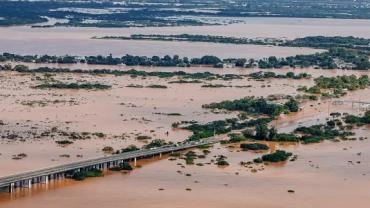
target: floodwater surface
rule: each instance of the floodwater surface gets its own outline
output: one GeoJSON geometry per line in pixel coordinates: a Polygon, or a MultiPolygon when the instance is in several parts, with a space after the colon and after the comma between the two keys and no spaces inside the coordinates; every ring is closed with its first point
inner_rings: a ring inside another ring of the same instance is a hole
{"type": "Polygon", "coordinates": [[[96,40],[92,40],[91,37],[96,36],[127,36],[131,34],[181,34],[186,33],[191,34],[214,35],[254,38],[286,38],[290,39],[315,35],[338,36],[353,36],[369,38],[370,20],[311,19],[295,18],[245,18],[244,23],[216,26],[203,26],[144,28],[75,28],[71,27],[45,28],[30,28],[29,26],[15,27],[6,27],[0,28],[0,51],[7,52],[30,55],[35,54],[41,55],[45,54],[54,55],[107,55],[112,54],[116,56],[121,56],[126,54],[151,56],[156,55],[176,55],[194,57],[202,56],[207,54],[214,55],[224,58],[261,58],[271,56],[282,57],[299,54],[309,54],[319,51],[314,49],[247,45],[218,44],[208,43],[174,42],[142,41],[96,40]]]}
{"type": "MultiPolygon", "coordinates": [[[[298,95],[297,87],[314,85],[313,79],[268,79],[263,82],[245,78],[238,80],[205,80],[196,84],[169,84],[178,78],[139,77],[64,73],[23,73],[0,71],[0,132],[2,137],[0,143],[0,176],[82,160],[104,156],[103,147],[110,146],[117,150],[132,144],[142,147],[151,140],[137,140],[138,136],[149,136],[154,139],[176,142],[185,140],[192,133],[170,127],[175,122],[196,120],[202,123],[236,117],[236,113],[214,112],[201,108],[203,104],[241,98],[247,96],[298,95]],[[97,83],[111,85],[112,89],[100,90],[38,89],[33,87],[46,80],[84,83],[97,83]],[[60,146],[56,142],[74,135],[89,135],[83,139],[73,139],[73,144],[60,146]],[[203,84],[222,84],[230,87],[216,88],[203,88],[203,84]],[[166,89],[145,88],[153,84],[167,85],[166,89]],[[14,156],[24,152],[27,157],[15,161],[14,156]],[[132,88],[127,85],[143,85],[143,88],[132,88]]],[[[9,208],[59,208],[143,207],[147,208],[190,207],[238,208],[243,207],[270,208],[301,207],[306,208],[349,207],[368,208],[370,203],[370,139],[363,139],[370,136],[369,126],[355,127],[356,136],[354,141],[326,142],[312,145],[268,143],[270,150],[266,152],[246,152],[239,149],[238,145],[215,145],[208,149],[212,152],[203,159],[196,159],[196,165],[186,165],[183,159],[169,160],[169,156],[140,161],[138,166],[130,174],[106,172],[104,177],[88,179],[79,183],[68,179],[51,182],[48,186],[42,184],[34,185],[32,189],[18,189],[14,194],[0,193],[0,207],[9,208]],[[246,167],[240,165],[241,160],[246,162],[277,149],[283,149],[298,155],[297,160],[276,164],[256,164],[246,167]],[[215,157],[222,154],[231,165],[220,168],[214,164],[215,157]]],[[[335,35],[369,37],[370,20],[336,20],[328,19],[248,18],[245,23],[221,26],[156,28],[133,28],[111,29],[83,28],[44,28],[14,27],[0,28],[0,50],[22,54],[91,55],[104,54],[123,55],[127,53],[138,55],[162,55],[174,53],[191,57],[204,55],[208,53],[225,57],[263,57],[271,55],[281,56],[315,52],[311,49],[270,47],[266,46],[239,46],[223,44],[173,43],[142,41],[91,40],[91,36],[116,35],[127,35],[136,33],[157,34],[179,34],[183,33],[221,35],[253,38],[258,37],[292,38],[310,35],[335,35]]],[[[361,106],[348,104],[334,105],[334,99],[303,102],[301,112],[281,116],[270,124],[282,132],[290,132],[299,126],[324,123],[332,112],[346,112],[357,115],[362,114],[361,106]]],[[[139,70],[152,71],[172,71],[201,72],[208,71],[221,74],[231,73],[244,75],[260,70],[256,69],[194,67],[187,68],[169,67],[134,67],[139,70]]],[[[345,75],[369,75],[368,71],[298,69],[274,69],[277,73],[296,72],[307,72],[314,77],[345,75]]],[[[43,66],[90,70],[103,68],[127,70],[133,67],[88,65],[26,64],[32,68],[43,66]]],[[[342,100],[369,101],[370,88],[348,93],[342,100]]],[[[199,155],[203,150],[194,149],[199,155]]]]}

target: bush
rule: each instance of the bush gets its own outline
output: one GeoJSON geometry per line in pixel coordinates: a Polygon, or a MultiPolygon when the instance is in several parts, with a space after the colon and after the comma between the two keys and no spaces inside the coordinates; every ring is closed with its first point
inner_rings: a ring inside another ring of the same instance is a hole
{"type": "Polygon", "coordinates": [[[288,109],[290,112],[298,112],[299,110],[299,103],[294,99],[290,99],[289,101],[285,103],[285,105],[288,109]]]}
{"type": "Polygon", "coordinates": [[[247,139],[243,136],[245,135],[239,134],[237,134],[233,133],[228,135],[230,139],[229,138],[228,142],[233,143],[242,142],[240,141],[244,141],[247,139]]]}
{"type": "Polygon", "coordinates": [[[131,145],[126,148],[121,149],[121,153],[130,152],[140,150],[139,148],[134,145],[131,145]]]}
{"type": "Polygon", "coordinates": [[[185,156],[185,160],[187,165],[191,165],[194,164],[194,159],[198,158],[197,157],[196,153],[192,151],[190,151],[186,153],[185,156]]]}
{"type": "Polygon", "coordinates": [[[104,152],[113,152],[114,151],[113,147],[107,146],[106,146],[101,150],[104,152]]]}
{"type": "Polygon", "coordinates": [[[266,124],[258,124],[256,127],[256,131],[255,138],[260,140],[264,140],[268,138],[269,130],[266,124]]]}
{"type": "Polygon", "coordinates": [[[270,148],[267,145],[259,143],[253,143],[249,144],[240,144],[240,149],[241,147],[244,151],[251,150],[267,150],[270,148]]]}
{"type": "Polygon", "coordinates": [[[59,140],[61,141],[56,141],[56,143],[60,145],[64,145],[73,144],[73,141],[67,140],[59,140]]]}
{"type": "Polygon", "coordinates": [[[302,142],[305,144],[314,143],[318,143],[322,141],[322,138],[315,136],[308,136],[306,137],[302,137],[302,142]]]}
{"type": "Polygon", "coordinates": [[[149,144],[145,145],[146,150],[147,149],[160,147],[168,144],[165,140],[159,139],[154,139],[156,140],[152,140],[149,144]]]}
{"type": "Polygon", "coordinates": [[[284,151],[285,150],[277,150],[276,152],[269,154],[264,155],[262,156],[262,160],[268,162],[277,162],[286,161],[291,155],[292,157],[292,153],[284,151]]]}
{"type": "Polygon", "coordinates": [[[73,179],[76,180],[82,181],[83,180],[86,178],[91,177],[99,177],[103,176],[103,172],[101,170],[97,169],[93,168],[95,169],[85,170],[83,170],[79,172],[75,172],[72,176],[73,179]]]}

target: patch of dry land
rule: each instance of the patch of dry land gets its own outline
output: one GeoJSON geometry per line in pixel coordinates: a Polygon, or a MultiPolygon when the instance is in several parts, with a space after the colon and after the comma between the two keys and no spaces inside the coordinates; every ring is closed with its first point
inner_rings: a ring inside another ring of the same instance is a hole
{"type": "MultiPolygon", "coordinates": [[[[369,129],[367,125],[347,124],[345,120],[346,113],[360,117],[364,116],[368,105],[337,102],[342,100],[367,101],[370,90],[367,86],[328,98],[327,93],[338,93],[333,89],[324,89],[319,95],[300,90],[304,86],[310,88],[316,84],[315,79],[320,76],[331,77],[354,74],[359,77],[368,73],[360,71],[304,69],[274,69],[275,74],[285,74],[289,72],[310,74],[307,78],[296,79],[286,78],[253,78],[248,74],[261,71],[257,69],[217,69],[205,67],[181,68],[140,67],[136,70],[173,72],[182,70],[188,73],[209,71],[215,74],[220,74],[218,78],[195,78],[128,75],[117,76],[109,74],[87,73],[100,66],[28,64],[31,70],[43,66],[75,69],[82,68],[86,73],[35,72],[0,71],[0,109],[1,113],[0,132],[0,176],[112,154],[131,145],[141,148],[159,139],[169,142],[182,142],[194,133],[183,125],[185,121],[196,121],[201,126],[212,121],[237,118],[239,123],[268,116],[266,112],[249,112],[257,107],[245,109],[212,109],[203,105],[227,100],[231,101],[247,97],[255,99],[262,97],[270,103],[282,106],[293,97],[299,104],[298,112],[289,108],[288,112],[278,114],[265,126],[240,128],[236,124],[230,131],[216,132],[218,138],[224,141],[215,145],[140,161],[132,171],[105,172],[103,178],[93,178],[80,182],[69,179],[51,181],[49,185],[39,184],[29,189],[19,189],[11,195],[0,193],[0,207],[26,207],[31,208],[56,207],[116,207],[120,205],[127,207],[303,207],[367,207],[370,203],[370,153],[369,129]],[[344,134],[332,136],[332,131],[327,130],[325,138],[304,138],[310,133],[299,131],[293,133],[303,138],[296,141],[282,141],[281,137],[288,138],[297,127],[308,127],[323,124],[321,131],[330,127],[344,134]],[[265,156],[279,150],[287,151],[287,158],[274,161],[265,156]],[[261,150],[243,150],[240,144],[258,143],[261,150]],[[266,128],[269,132],[265,139],[255,135],[254,130],[266,128]],[[227,73],[237,75],[230,79],[224,77],[227,73]],[[273,137],[273,126],[279,135],[273,137]]],[[[112,70],[129,70],[122,66],[111,66],[112,70]]]]}

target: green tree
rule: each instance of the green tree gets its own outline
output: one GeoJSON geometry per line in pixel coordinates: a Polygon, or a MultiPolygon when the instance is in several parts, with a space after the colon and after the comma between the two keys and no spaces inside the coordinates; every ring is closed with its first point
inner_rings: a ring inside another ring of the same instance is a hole
{"type": "Polygon", "coordinates": [[[257,124],[256,127],[256,133],[255,137],[258,139],[264,139],[268,138],[269,130],[266,124],[257,124]]]}
{"type": "Polygon", "coordinates": [[[370,123],[370,110],[366,112],[363,118],[364,122],[366,123],[370,123]]]}
{"type": "Polygon", "coordinates": [[[289,101],[285,103],[285,105],[288,109],[290,112],[298,112],[299,110],[299,103],[294,99],[290,99],[289,101]]]}
{"type": "Polygon", "coordinates": [[[274,139],[278,133],[275,127],[273,127],[269,129],[269,131],[268,136],[269,140],[274,140],[274,139]]]}

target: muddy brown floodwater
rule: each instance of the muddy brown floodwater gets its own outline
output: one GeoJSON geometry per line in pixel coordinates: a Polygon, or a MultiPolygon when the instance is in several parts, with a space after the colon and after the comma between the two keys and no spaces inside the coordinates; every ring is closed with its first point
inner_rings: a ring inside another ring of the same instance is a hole
{"type": "MultiPolygon", "coordinates": [[[[369,150],[370,141],[351,141],[336,143],[326,142],[321,144],[307,145],[284,145],[283,148],[298,154],[298,160],[286,164],[261,166],[255,168],[264,170],[253,173],[247,168],[238,165],[240,161],[246,161],[256,157],[260,154],[237,151],[238,148],[221,148],[217,145],[211,149],[212,153],[204,159],[199,159],[195,162],[207,163],[211,160],[213,155],[221,154],[226,155],[231,165],[224,168],[219,168],[213,164],[201,166],[191,165],[185,165],[183,169],[178,163],[184,164],[184,160],[169,161],[164,158],[141,162],[142,167],[134,170],[129,174],[116,173],[108,174],[102,178],[89,179],[82,182],[68,181],[53,182],[47,187],[43,185],[36,186],[32,189],[25,189],[19,190],[10,197],[6,194],[0,195],[1,207],[19,207],[46,208],[52,206],[57,208],[70,207],[119,207],[123,205],[128,208],[135,207],[147,207],[151,208],[168,207],[262,207],[266,208],[285,207],[344,207],[355,206],[361,208],[368,207],[370,194],[368,190],[370,185],[369,150]],[[288,193],[287,190],[294,190],[296,193],[288,193]],[[356,154],[362,152],[361,157],[356,154]],[[355,161],[363,161],[359,164],[355,161]],[[353,164],[348,162],[353,160],[353,164]]],[[[281,148],[279,144],[269,144],[277,148],[281,148]]]]}
{"type": "MultiPolygon", "coordinates": [[[[0,149],[1,175],[5,175],[104,155],[101,149],[105,146],[111,146],[117,149],[133,144],[140,146],[146,144],[135,139],[137,135],[146,135],[171,141],[181,141],[191,134],[187,131],[171,129],[171,124],[176,121],[193,120],[204,122],[236,116],[233,114],[216,114],[201,108],[202,104],[247,96],[266,96],[272,94],[298,94],[296,88],[303,85],[312,86],[313,80],[301,80],[273,79],[262,82],[247,79],[227,81],[203,81],[207,83],[216,83],[235,86],[252,85],[252,88],[202,88],[200,84],[167,84],[177,78],[166,79],[154,77],[147,78],[123,76],[76,74],[67,73],[51,75],[53,79],[65,82],[95,82],[112,85],[112,89],[104,90],[45,90],[32,88],[46,76],[42,73],[26,74],[11,72],[0,72],[2,86],[0,90],[2,119],[5,125],[0,126],[2,132],[10,130],[28,139],[2,139],[0,149]],[[83,140],[76,140],[73,144],[63,147],[54,142],[60,138],[27,138],[27,130],[42,131],[53,127],[70,132],[103,132],[106,137],[83,140]],[[167,85],[168,89],[128,88],[129,83],[143,85],[158,84],[167,85]],[[12,160],[12,154],[25,153],[29,156],[21,160],[12,160]],[[168,116],[155,113],[180,113],[182,116],[168,116]]],[[[115,173],[108,173],[102,178],[88,179],[82,182],[68,180],[53,182],[48,186],[38,185],[30,189],[19,189],[13,195],[0,193],[0,207],[50,207],[50,203],[55,207],[116,207],[120,204],[130,207],[295,207],[347,207],[351,205],[358,207],[367,207],[369,203],[370,171],[369,140],[358,141],[326,142],[319,144],[307,145],[268,143],[274,149],[285,149],[298,155],[297,161],[274,165],[261,165],[253,167],[257,172],[238,164],[242,161],[249,161],[264,153],[241,152],[238,147],[231,147],[216,145],[210,149],[212,153],[204,159],[197,159],[195,163],[203,163],[205,166],[187,165],[180,159],[171,161],[166,158],[155,158],[141,162],[142,167],[136,169],[129,174],[115,173]],[[227,156],[230,166],[223,168],[207,163],[220,154],[227,156]],[[296,193],[287,193],[292,189],[296,193]]],[[[309,125],[324,122],[331,112],[347,112],[355,114],[361,113],[354,105],[333,105],[329,100],[316,102],[306,102],[299,113],[283,116],[273,123],[279,130],[288,132],[300,125],[309,125]]],[[[301,69],[316,77],[321,75],[334,76],[341,74],[366,74],[366,72],[335,70],[326,71],[311,69],[301,69]]],[[[365,100],[370,91],[366,89],[350,93],[342,99],[365,100]]],[[[213,71],[218,69],[196,67],[182,70],[190,72],[197,71],[213,71]]],[[[357,137],[369,135],[369,130],[365,127],[356,130],[357,137]]],[[[254,70],[229,69],[232,73],[247,74],[254,70]]],[[[161,69],[143,67],[139,69],[150,71],[161,69]]],[[[91,69],[86,66],[77,65],[68,67],[91,69]]],[[[282,69],[278,72],[285,73],[291,69],[282,69]]],[[[222,70],[215,72],[224,73],[228,71],[222,70]]],[[[128,69],[116,66],[120,70],[128,69]]],[[[179,71],[175,68],[166,70],[179,71]]],[[[36,67],[41,65],[30,65],[36,67]]]]}
{"type": "MultiPolygon", "coordinates": [[[[136,136],[143,135],[174,142],[183,141],[191,132],[170,128],[173,122],[195,120],[203,123],[215,120],[236,117],[235,113],[214,113],[200,106],[204,104],[249,96],[267,96],[273,94],[296,95],[298,86],[313,86],[313,80],[268,79],[263,82],[246,79],[225,81],[217,80],[194,84],[168,84],[178,78],[139,77],[64,73],[47,75],[40,73],[25,74],[0,71],[0,132],[3,137],[0,141],[0,176],[97,157],[103,156],[102,147],[109,146],[118,149],[134,144],[141,147],[149,141],[138,141],[136,136]],[[85,82],[112,85],[110,90],[88,90],[34,89],[45,79],[53,79],[64,82],[85,82]],[[55,143],[73,134],[88,135],[88,139],[76,139],[72,145],[60,146],[55,143]],[[131,88],[126,85],[140,85],[147,86],[154,84],[166,85],[168,89],[131,88]],[[201,85],[210,83],[232,86],[224,88],[202,88],[201,85]],[[12,159],[16,154],[24,153],[28,156],[19,160],[12,159]],[[178,112],[181,116],[168,116],[178,112]],[[253,87],[234,87],[249,85],[253,87]]],[[[0,208],[8,208],[121,207],[167,208],[194,207],[237,208],[241,207],[274,208],[349,207],[368,208],[370,203],[370,139],[358,139],[353,141],[327,142],[312,145],[268,143],[270,150],[283,149],[298,155],[297,160],[273,165],[254,165],[246,167],[240,165],[241,161],[249,161],[267,152],[244,152],[236,145],[230,146],[217,144],[210,148],[211,153],[204,158],[194,160],[199,165],[186,165],[183,159],[169,160],[169,155],[138,162],[140,166],[128,174],[107,172],[104,177],[88,179],[82,182],[67,180],[52,181],[48,186],[42,184],[34,185],[32,189],[18,189],[14,194],[0,193],[0,208]],[[219,154],[226,155],[229,166],[221,168],[211,162],[219,154]]],[[[30,54],[86,55],[109,54],[161,55],[175,53],[192,57],[209,53],[222,56],[264,57],[270,55],[284,56],[300,53],[313,53],[312,49],[253,46],[238,46],[218,44],[173,43],[133,41],[106,41],[90,40],[91,36],[116,35],[127,35],[136,33],[155,34],[179,34],[183,33],[221,35],[253,38],[258,37],[292,38],[310,35],[352,35],[369,38],[370,20],[301,19],[291,18],[250,18],[244,23],[225,26],[195,27],[105,29],[89,28],[44,28],[14,27],[0,28],[0,51],[30,54]]],[[[298,126],[324,123],[331,112],[346,112],[357,115],[363,113],[358,106],[349,104],[335,105],[329,99],[305,103],[301,112],[282,116],[272,123],[280,132],[290,132],[298,126]]],[[[43,66],[90,70],[106,68],[120,70],[134,69],[149,71],[185,71],[190,73],[208,71],[221,74],[231,73],[244,75],[259,70],[234,68],[218,69],[203,67],[182,68],[107,66],[77,64],[73,65],[53,64],[26,64],[33,68],[43,66]]],[[[292,70],[296,73],[306,72],[314,76],[369,75],[369,71],[298,69],[273,69],[281,74],[292,70]]],[[[370,88],[348,93],[342,100],[369,101],[370,88]]],[[[354,130],[357,138],[370,136],[370,127],[364,126],[354,130]]]]}
{"type": "Polygon", "coordinates": [[[154,55],[176,55],[192,57],[198,57],[208,54],[214,55],[225,58],[234,58],[238,57],[247,58],[261,58],[269,56],[275,56],[282,57],[299,54],[306,54],[313,53],[318,50],[303,48],[277,47],[249,45],[215,44],[209,43],[141,41],[93,40],[90,37],[97,36],[126,36],[132,34],[181,34],[185,33],[192,34],[231,36],[253,38],[293,38],[316,35],[324,35],[333,36],[337,35],[346,36],[350,35],[369,38],[370,20],[364,20],[310,19],[298,18],[247,18],[244,23],[218,26],[202,26],[146,28],[76,28],[72,27],[44,28],[30,28],[29,26],[15,27],[6,27],[0,28],[0,47],[1,51],[14,53],[31,55],[35,54],[62,55],[70,54],[71,55],[107,55],[111,54],[118,56],[127,54],[153,56],[154,55]]]}
{"type": "Polygon", "coordinates": [[[207,54],[214,55],[225,58],[234,58],[238,57],[247,58],[261,58],[271,56],[282,57],[299,54],[309,54],[319,50],[304,48],[276,47],[265,46],[221,44],[206,43],[176,42],[140,41],[92,40],[91,37],[96,36],[127,36],[133,34],[185,34],[217,35],[254,38],[286,38],[290,39],[301,37],[318,35],[335,36],[353,36],[369,38],[370,20],[340,20],[336,19],[272,18],[247,18],[244,23],[218,26],[205,26],[138,28],[76,28],[72,27],[42,28],[30,28],[29,26],[13,27],[4,27],[0,28],[0,48],[2,52],[7,52],[30,55],[37,54],[42,55],[46,54],[51,55],[107,55],[111,54],[118,56],[127,54],[153,56],[176,55],[194,57],[199,57],[207,54]]]}

